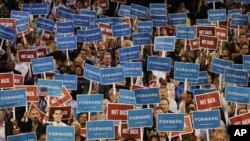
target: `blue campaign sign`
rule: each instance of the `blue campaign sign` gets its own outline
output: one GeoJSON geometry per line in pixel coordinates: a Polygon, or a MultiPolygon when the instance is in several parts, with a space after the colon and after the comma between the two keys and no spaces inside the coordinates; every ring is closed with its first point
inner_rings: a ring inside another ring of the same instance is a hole
{"type": "Polygon", "coordinates": [[[225,100],[229,102],[232,102],[244,104],[249,104],[250,100],[249,102],[250,94],[250,88],[246,87],[229,86],[228,86],[226,86],[225,95],[225,100]]]}
{"type": "Polygon", "coordinates": [[[128,24],[120,24],[116,25],[113,25],[111,26],[112,30],[112,35],[115,37],[130,36],[131,34],[130,25],[128,24]]]}
{"type": "Polygon", "coordinates": [[[131,104],[135,105],[136,103],[135,95],[134,91],[130,90],[120,89],[119,92],[118,99],[119,103],[130,104],[131,104]]]}
{"type": "Polygon", "coordinates": [[[31,4],[23,4],[23,10],[22,11],[26,12],[30,12],[31,10],[31,4]]]}
{"type": "Polygon", "coordinates": [[[46,134],[46,139],[49,141],[74,141],[75,139],[75,127],[71,126],[57,126],[49,125],[48,127],[47,125],[46,134]]]}
{"type": "Polygon", "coordinates": [[[133,44],[136,45],[150,45],[151,43],[151,34],[149,33],[133,33],[132,36],[133,44]]]}
{"type": "Polygon", "coordinates": [[[220,126],[220,118],[221,120],[220,111],[218,110],[212,110],[210,111],[193,111],[193,122],[194,122],[193,124],[195,129],[210,129],[219,128],[220,126]]]}
{"type": "Polygon", "coordinates": [[[126,5],[122,4],[121,4],[118,12],[118,16],[127,17],[131,16],[130,15],[130,12],[131,6],[126,5]]]}
{"type": "Polygon", "coordinates": [[[174,26],[182,25],[186,25],[187,19],[186,21],[187,17],[187,13],[176,13],[172,14],[169,14],[169,25],[174,26]]]}
{"type": "Polygon", "coordinates": [[[147,65],[147,70],[150,71],[154,71],[152,70],[158,71],[162,71],[167,72],[165,71],[169,72],[171,69],[171,58],[167,57],[152,56],[148,56],[147,65]]]}
{"type": "Polygon", "coordinates": [[[141,109],[139,110],[128,110],[128,128],[135,128],[148,127],[152,127],[153,123],[153,118],[152,113],[153,113],[152,109],[141,109]]]}
{"type": "Polygon", "coordinates": [[[205,25],[203,26],[207,25],[210,26],[212,24],[207,20],[209,19],[196,19],[196,25],[205,25]]]}
{"type": "Polygon", "coordinates": [[[87,140],[91,140],[108,139],[114,139],[115,137],[115,125],[114,121],[87,121],[86,126],[86,136],[87,140]]]}
{"type": "Polygon", "coordinates": [[[0,91],[0,107],[3,108],[9,108],[25,106],[27,105],[26,90],[24,89],[17,89],[13,90],[8,90],[0,91]]]}
{"type": "Polygon", "coordinates": [[[85,30],[84,33],[85,38],[85,42],[92,42],[102,40],[102,34],[100,28],[95,28],[93,29],[85,30]]]}
{"type": "Polygon", "coordinates": [[[157,51],[174,51],[175,47],[175,43],[176,41],[175,37],[167,36],[157,36],[156,38],[155,36],[154,45],[154,50],[157,51]]]}
{"type": "Polygon", "coordinates": [[[72,50],[77,48],[77,45],[76,36],[66,36],[64,37],[58,37],[56,38],[57,46],[59,50],[72,50]]]}
{"type": "Polygon", "coordinates": [[[25,18],[27,21],[28,23],[29,19],[29,12],[25,12],[21,11],[11,10],[11,13],[10,18],[21,19],[25,18]]]}
{"type": "Polygon", "coordinates": [[[190,79],[198,79],[199,73],[199,66],[198,64],[188,63],[179,62],[175,62],[174,67],[174,78],[190,79]]]}
{"type": "Polygon", "coordinates": [[[73,21],[68,21],[64,22],[56,22],[56,24],[57,34],[61,34],[74,33],[74,26],[73,21]]]}
{"type": "Polygon", "coordinates": [[[227,19],[226,9],[214,9],[216,10],[211,9],[209,10],[208,11],[208,21],[213,22],[222,21],[226,21],[227,19]]]}
{"type": "Polygon", "coordinates": [[[119,49],[119,57],[121,62],[124,62],[134,60],[140,59],[140,54],[139,47],[137,46],[133,46],[128,48],[123,48],[119,49]]]}
{"type": "Polygon", "coordinates": [[[134,17],[137,17],[142,19],[146,19],[147,18],[148,8],[146,7],[135,4],[132,3],[131,6],[130,11],[130,15],[134,17]]]}
{"type": "Polygon", "coordinates": [[[233,64],[233,62],[231,61],[227,61],[222,59],[212,58],[212,66],[211,70],[213,73],[224,74],[225,69],[228,68],[232,68],[233,64]]]}
{"type": "Polygon", "coordinates": [[[77,30],[77,42],[85,42],[85,31],[83,30],[77,30]]]}
{"type": "Polygon", "coordinates": [[[176,38],[179,39],[194,39],[195,37],[195,27],[193,26],[189,27],[187,26],[177,26],[176,33],[176,38]]]}
{"type": "Polygon", "coordinates": [[[59,75],[55,75],[55,80],[58,80],[63,82],[63,84],[67,89],[72,90],[77,90],[77,75],[63,74],[59,75]]]}
{"type": "Polygon", "coordinates": [[[8,136],[7,135],[7,140],[10,141],[37,141],[37,137],[35,132],[32,132],[28,133],[24,133],[16,135],[8,136]]]}
{"type": "Polygon", "coordinates": [[[153,104],[160,103],[159,88],[141,88],[143,89],[138,89],[134,90],[136,100],[136,104],[153,104]]]}
{"type": "Polygon", "coordinates": [[[77,113],[84,112],[101,112],[103,109],[103,94],[98,94],[90,95],[84,94],[82,95],[77,95],[77,113]]]}
{"type": "MultiPolygon", "coordinates": [[[[192,84],[196,84],[198,81],[198,79],[187,79],[187,82],[192,84]]],[[[177,78],[175,78],[175,81],[181,82],[185,82],[185,79],[177,78]]]]}
{"type": "Polygon", "coordinates": [[[194,89],[193,92],[194,95],[196,95],[208,93],[218,91],[215,89],[194,89]]]}
{"type": "Polygon", "coordinates": [[[169,113],[159,113],[157,116],[156,130],[157,132],[176,131],[184,131],[184,125],[185,123],[184,118],[184,114],[178,113],[179,114],[169,113]]]}
{"type": "Polygon", "coordinates": [[[38,4],[31,4],[31,8],[30,11],[31,9],[30,13],[33,15],[47,15],[49,11],[49,5],[45,3],[40,3],[38,4]]]}
{"type": "Polygon", "coordinates": [[[250,55],[243,55],[243,69],[246,70],[250,70],[250,55]]]}
{"type": "Polygon", "coordinates": [[[150,15],[166,15],[167,13],[167,5],[164,3],[153,3],[151,4],[150,5],[150,15]]]}
{"type": "Polygon", "coordinates": [[[248,26],[248,16],[244,14],[232,14],[232,25],[235,26],[248,26]]]}
{"type": "Polygon", "coordinates": [[[233,69],[236,69],[243,70],[243,65],[241,64],[233,64],[233,69]]]}
{"type": "Polygon", "coordinates": [[[92,65],[86,64],[85,65],[84,69],[84,73],[83,77],[89,80],[90,80],[101,83],[100,72],[100,68],[97,67],[92,65]]]}
{"type": "Polygon", "coordinates": [[[220,2],[222,1],[220,0],[206,0],[207,3],[220,2]]]}
{"type": "Polygon", "coordinates": [[[74,17],[73,21],[74,23],[74,27],[88,27],[90,23],[90,17],[82,15],[79,15],[75,14],[74,17]]]}
{"type": "Polygon", "coordinates": [[[233,83],[239,85],[247,86],[248,84],[248,71],[239,70],[233,69],[229,68],[231,69],[225,69],[225,73],[224,76],[225,82],[229,83],[233,83]]]}
{"type": "Polygon", "coordinates": [[[31,65],[32,63],[32,68],[33,74],[38,74],[46,72],[53,71],[55,70],[54,62],[53,61],[53,57],[42,57],[44,58],[33,59],[31,65]]]}
{"type": "Polygon", "coordinates": [[[27,19],[17,19],[16,22],[16,26],[17,32],[23,32],[28,31],[28,24],[26,20],[27,19]]]}
{"type": "Polygon", "coordinates": [[[142,63],[140,62],[130,62],[122,64],[124,71],[124,76],[127,77],[141,77],[143,76],[142,63]]]}
{"type": "Polygon", "coordinates": [[[55,23],[54,21],[41,17],[39,17],[37,23],[37,28],[38,28],[48,31],[53,31],[55,23]]]}
{"type": "Polygon", "coordinates": [[[42,89],[42,88],[48,90],[46,91],[47,95],[51,96],[55,96],[60,97],[62,92],[62,88],[63,82],[61,81],[56,80],[52,80],[38,79],[37,85],[39,90],[42,89]]]}
{"type": "Polygon", "coordinates": [[[168,25],[168,17],[164,15],[154,15],[150,17],[152,18],[151,19],[153,23],[154,28],[155,27],[164,27],[168,25]]]}
{"type": "Polygon", "coordinates": [[[250,3],[250,0],[235,0],[236,3],[250,3]]]}
{"type": "Polygon", "coordinates": [[[209,84],[208,78],[208,74],[207,71],[200,71],[199,73],[198,82],[197,80],[197,85],[205,85],[209,84]]]}
{"type": "Polygon", "coordinates": [[[69,8],[64,7],[60,6],[58,9],[58,16],[61,18],[69,19],[73,20],[75,12],[75,11],[69,8]]]}
{"type": "Polygon", "coordinates": [[[125,80],[124,74],[123,67],[112,67],[114,68],[110,68],[100,69],[101,80],[102,84],[110,84],[120,82],[124,82],[125,80]]]}
{"type": "Polygon", "coordinates": [[[228,10],[228,17],[232,17],[233,14],[241,14],[242,12],[242,10],[240,9],[230,9],[232,10],[228,10]]]}
{"type": "Polygon", "coordinates": [[[106,17],[108,18],[103,18],[95,19],[95,23],[97,27],[99,24],[100,23],[107,23],[111,25],[121,24],[120,23],[122,22],[121,18],[117,17],[106,17]]]}
{"type": "Polygon", "coordinates": [[[3,40],[7,40],[13,42],[16,34],[16,30],[12,29],[13,28],[5,27],[5,26],[0,24],[0,38],[5,39],[3,40]]]}
{"type": "Polygon", "coordinates": [[[151,21],[139,21],[137,25],[138,31],[140,33],[152,33],[153,31],[153,22],[151,21]]]}
{"type": "Polygon", "coordinates": [[[90,18],[90,20],[96,19],[97,15],[97,12],[96,11],[88,10],[81,9],[80,11],[80,15],[82,15],[90,18]]]}

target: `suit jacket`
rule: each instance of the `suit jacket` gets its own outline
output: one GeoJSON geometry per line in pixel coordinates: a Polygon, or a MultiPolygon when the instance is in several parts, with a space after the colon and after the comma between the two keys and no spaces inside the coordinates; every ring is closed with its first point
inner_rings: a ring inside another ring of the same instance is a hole
{"type": "MultiPolygon", "coordinates": [[[[22,132],[26,132],[24,133],[28,132],[31,132],[32,128],[32,120],[30,119],[28,119],[28,122],[22,122],[21,120],[20,125],[20,131],[22,132]]],[[[36,132],[37,138],[39,138],[40,134],[47,132],[46,131],[46,126],[41,123],[42,122],[38,122],[38,126],[36,132]]]]}
{"type": "Polygon", "coordinates": [[[10,122],[5,122],[5,136],[7,140],[7,136],[13,135],[13,124],[10,122]]]}

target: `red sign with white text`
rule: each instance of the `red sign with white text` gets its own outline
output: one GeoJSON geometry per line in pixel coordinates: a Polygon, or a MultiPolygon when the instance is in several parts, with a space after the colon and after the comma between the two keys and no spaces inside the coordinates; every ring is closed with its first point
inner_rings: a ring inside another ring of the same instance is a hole
{"type": "Polygon", "coordinates": [[[37,50],[37,57],[40,58],[48,56],[47,55],[47,48],[43,47],[44,48],[39,48],[35,49],[37,50]]]}
{"type": "Polygon", "coordinates": [[[127,124],[121,124],[121,137],[124,138],[129,138],[140,139],[141,135],[141,131],[140,128],[131,128],[129,129],[127,124]]]}
{"type": "Polygon", "coordinates": [[[112,30],[110,24],[104,23],[99,23],[99,27],[102,33],[102,35],[111,36],[112,36],[112,30]]]}
{"type": "Polygon", "coordinates": [[[199,49],[200,45],[199,44],[199,39],[197,38],[195,39],[189,40],[189,45],[190,43],[191,50],[195,50],[199,49]]]}
{"type": "Polygon", "coordinates": [[[25,88],[26,90],[27,101],[30,102],[38,102],[39,100],[39,99],[37,91],[37,86],[35,85],[16,85],[15,88],[25,88]]]}
{"type": "Polygon", "coordinates": [[[86,128],[80,128],[80,135],[85,137],[86,135],[86,128]]]}
{"type": "Polygon", "coordinates": [[[209,26],[196,26],[196,36],[198,39],[201,35],[214,36],[215,36],[215,27],[209,26]]]}
{"type": "Polygon", "coordinates": [[[182,132],[171,132],[171,137],[175,137],[181,135],[188,134],[193,132],[192,122],[190,116],[185,116],[184,131],[182,132]]]}
{"type": "Polygon", "coordinates": [[[218,38],[213,36],[207,36],[204,35],[200,36],[200,47],[203,48],[211,50],[217,50],[218,42],[218,38]]]}
{"type": "Polygon", "coordinates": [[[213,92],[204,94],[195,95],[195,99],[197,107],[197,110],[207,110],[209,109],[221,107],[221,104],[220,95],[218,91],[215,91],[217,92],[213,92]]]}
{"type": "Polygon", "coordinates": [[[227,41],[228,39],[228,29],[224,28],[218,28],[217,26],[216,31],[216,38],[217,36],[219,40],[227,41]]]}
{"type": "Polygon", "coordinates": [[[56,106],[60,106],[71,100],[72,98],[69,92],[64,85],[62,88],[62,96],[60,97],[52,97],[51,95],[50,100],[50,105],[56,107],[56,106]]]}
{"type": "Polygon", "coordinates": [[[107,106],[107,119],[110,120],[119,120],[126,121],[127,119],[127,110],[131,110],[135,107],[132,105],[119,104],[113,103],[109,103],[107,106]]]}
{"type": "Polygon", "coordinates": [[[14,74],[12,73],[0,73],[0,89],[7,88],[13,88],[14,86],[14,74]]]}
{"type": "Polygon", "coordinates": [[[37,109],[39,111],[40,115],[39,121],[42,122],[46,115],[46,114],[39,109],[35,104],[31,103],[29,107],[29,114],[27,115],[30,115],[30,113],[33,109],[37,109]]]}
{"type": "Polygon", "coordinates": [[[104,10],[108,10],[109,8],[109,0],[99,0],[99,6],[104,10]]]}
{"type": "Polygon", "coordinates": [[[24,80],[24,76],[16,74],[14,74],[14,85],[23,85],[24,80]]]}
{"type": "Polygon", "coordinates": [[[250,113],[246,113],[246,114],[239,115],[231,118],[229,118],[229,121],[230,125],[250,125],[250,113]]]}
{"type": "Polygon", "coordinates": [[[52,117],[53,113],[54,110],[59,108],[60,110],[61,108],[62,114],[62,119],[65,120],[72,118],[71,117],[71,106],[64,106],[60,107],[50,107],[49,120],[53,120],[53,115],[52,117]]]}
{"type": "Polygon", "coordinates": [[[14,18],[0,18],[0,24],[13,29],[16,29],[16,23],[14,18]]]}
{"type": "Polygon", "coordinates": [[[18,61],[21,62],[31,62],[32,59],[36,59],[37,57],[37,51],[35,50],[18,50],[17,54],[18,56],[18,61]]]}
{"type": "MultiPolygon", "coordinates": [[[[238,26],[232,25],[232,17],[229,17],[227,21],[227,28],[232,29],[238,29],[238,26]]],[[[239,26],[240,30],[241,29],[245,28],[243,26],[239,26]]]]}

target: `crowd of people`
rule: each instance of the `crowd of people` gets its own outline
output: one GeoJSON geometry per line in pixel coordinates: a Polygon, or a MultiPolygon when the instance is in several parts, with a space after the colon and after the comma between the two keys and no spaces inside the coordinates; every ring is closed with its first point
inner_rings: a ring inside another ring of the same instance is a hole
{"type": "MultiPolygon", "coordinates": [[[[67,104],[75,109],[77,95],[92,94],[103,94],[103,112],[93,113],[77,113],[73,112],[69,120],[62,120],[62,113],[61,109],[48,110],[46,97],[40,95],[38,103],[31,103],[39,107],[26,112],[25,107],[15,107],[16,116],[13,121],[13,112],[12,108],[4,109],[0,109],[0,141],[7,140],[7,136],[30,132],[36,132],[38,140],[42,141],[46,140],[46,125],[65,126],[75,126],[75,141],[87,140],[80,132],[80,128],[86,128],[86,122],[89,120],[106,120],[106,108],[108,103],[118,103],[119,91],[121,89],[131,90],[133,85],[139,85],[145,87],[155,87],[159,88],[160,104],[150,105],[153,110],[152,114],[154,121],[153,126],[144,128],[143,140],[156,141],[164,141],[169,140],[167,132],[157,132],[156,127],[156,119],[158,113],[183,113],[187,116],[191,116],[193,111],[197,110],[194,100],[193,89],[216,89],[220,92],[222,105],[219,109],[221,114],[221,128],[209,130],[210,141],[228,141],[229,137],[227,130],[229,123],[229,118],[239,115],[248,113],[248,104],[238,104],[225,101],[225,88],[227,84],[224,81],[220,82],[219,75],[211,71],[212,62],[212,58],[218,58],[234,62],[236,64],[243,64],[242,55],[250,55],[249,46],[250,30],[249,26],[242,29],[228,29],[228,40],[218,45],[217,50],[212,50],[207,53],[206,49],[191,50],[190,46],[182,39],[176,39],[175,48],[173,52],[169,52],[164,56],[172,58],[172,63],[177,62],[195,63],[200,65],[200,71],[208,71],[208,76],[209,84],[197,87],[188,85],[186,92],[184,89],[184,82],[175,81],[174,77],[173,68],[163,76],[161,73],[147,70],[147,58],[153,55],[158,56],[162,56],[162,51],[155,51],[153,46],[154,38],[158,36],[175,36],[175,27],[169,26],[162,28],[158,28],[154,27],[151,36],[151,45],[145,45],[141,50],[141,59],[134,62],[142,62],[143,77],[126,78],[126,82],[117,83],[114,91],[112,85],[103,85],[99,83],[93,82],[90,88],[90,80],[83,77],[85,64],[95,65],[100,68],[104,68],[121,66],[119,55],[119,49],[133,46],[132,37],[128,36],[123,38],[108,37],[95,43],[85,43],[77,42],[77,49],[67,51],[70,57],[67,57],[67,52],[58,50],[55,40],[56,36],[56,32],[42,32],[42,30],[36,27],[37,20],[39,16],[31,16],[29,22],[30,31],[25,34],[25,38],[17,36],[13,42],[5,40],[1,47],[0,66],[0,73],[11,72],[25,76],[23,85],[36,85],[39,78],[44,78],[44,76],[39,74],[33,74],[29,68],[29,63],[19,63],[17,53],[20,50],[27,50],[29,46],[46,47],[51,51],[46,56],[53,56],[56,69],[55,73],[77,75],[77,90],[68,90],[73,98],[67,104]],[[45,113],[49,112],[54,117],[51,122],[46,115],[41,121],[41,112],[45,113]],[[171,28],[173,32],[168,32],[171,28]]],[[[148,7],[150,3],[166,3],[168,13],[187,13],[187,26],[194,26],[196,19],[208,19],[207,10],[214,8],[212,3],[207,4],[205,0],[127,0],[125,4],[129,5],[133,3],[148,7]]],[[[109,1],[109,9],[105,10],[100,6],[101,0],[91,0],[90,4],[87,8],[84,0],[77,0],[73,2],[70,0],[56,0],[47,3],[50,5],[50,13],[44,17],[55,22],[64,20],[56,16],[56,10],[60,6],[67,7],[75,10],[78,15],[81,8],[97,11],[98,18],[102,16],[118,17],[118,10],[115,2],[109,1]]],[[[41,3],[41,0],[0,0],[0,18],[9,18],[12,10],[23,10],[23,4],[28,3],[41,3]]],[[[237,3],[233,0],[225,0],[222,2],[216,2],[215,9],[241,9],[243,14],[249,13],[250,5],[248,4],[237,3]]],[[[207,141],[206,131],[200,130],[193,130],[193,132],[188,134],[182,135],[182,139],[175,137],[171,139],[177,141],[181,140],[186,141],[207,141]]],[[[45,75],[47,79],[53,79],[55,74],[50,72],[45,75]]],[[[132,23],[131,33],[137,33],[136,24],[132,23]]],[[[220,27],[226,28],[225,22],[220,22],[220,27]]],[[[126,139],[117,137],[121,140],[136,140],[132,138],[126,139]]],[[[75,28],[75,35],[78,28],[75,28]]],[[[151,20],[149,15],[147,20],[151,20]]],[[[144,109],[148,106],[142,106],[144,109]]]]}

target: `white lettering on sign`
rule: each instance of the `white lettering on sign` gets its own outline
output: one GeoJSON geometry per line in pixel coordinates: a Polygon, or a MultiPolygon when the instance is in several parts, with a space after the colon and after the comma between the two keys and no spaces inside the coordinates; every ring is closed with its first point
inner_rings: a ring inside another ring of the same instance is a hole
{"type": "Polygon", "coordinates": [[[89,128],[89,131],[103,131],[112,130],[112,127],[93,127],[89,128]]]}
{"type": "Polygon", "coordinates": [[[111,114],[114,115],[118,115],[118,110],[111,110],[111,114]]]}
{"type": "Polygon", "coordinates": [[[7,79],[1,79],[1,83],[10,83],[10,80],[6,78],[7,79]]]}
{"type": "Polygon", "coordinates": [[[180,124],[184,122],[181,120],[159,120],[159,123],[166,124],[180,124]]]}
{"type": "Polygon", "coordinates": [[[25,97],[22,95],[17,95],[13,96],[9,96],[1,97],[1,100],[12,100],[23,99],[25,97]]]}
{"type": "Polygon", "coordinates": [[[142,116],[130,116],[129,119],[132,120],[137,120],[150,119],[151,115],[144,115],[142,116]]]}
{"type": "Polygon", "coordinates": [[[220,119],[216,116],[212,116],[214,117],[199,117],[195,118],[195,121],[207,121],[218,120],[220,119]]]}
{"type": "Polygon", "coordinates": [[[207,99],[207,103],[209,104],[217,102],[216,101],[216,99],[214,98],[209,98],[211,99],[207,99]]]}
{"type": "Polygon", "coordinates": [[[31,92],[27,92],[25,93],[29,96],[35,96],[34,92],[29,91],[31,92]]]}
{"type": "Polygon", "coordinates": [[[49,136],[73,136],[73,134],[69,132],[49,132],[49,136]]]}

